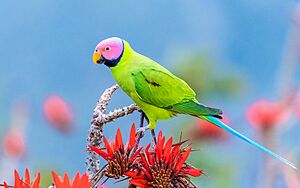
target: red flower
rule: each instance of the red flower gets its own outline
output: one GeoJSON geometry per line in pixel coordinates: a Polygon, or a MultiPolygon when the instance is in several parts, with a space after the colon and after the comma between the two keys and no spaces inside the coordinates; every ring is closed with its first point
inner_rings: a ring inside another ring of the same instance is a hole
{"type": "MultiPolygon", "coordinates": [[[[25,178],[24,180],[20,178],[20,177],[17,171],[14,172],[15,180],[14,186],[12,187],[17,188],[39,188],[40,178],[40,173],[37,173],[35,180],[31,183],[29,171],[27,168],[25,171],[25,178]]],[[[5,183],[7,182],[4,182],[4,186],[5,188],[9,188],[9,186],[5,183]]]]}
{"type": "Polygon", "coordinates": [[[62,179],[53,171],[52,170],[52,175],[54,183],[55,188],[91,188],[91,184],[88,178],[88,176],[85,172],[81,177],[79,173],[76,173],[75,177],[74,177],[73,181],[70,180],[68,176],[69,175],[65,173],[63,179],[62,179]]]}
{"type": "MultiPolygon", "coordinates": [[[[192,136],[193,134],[196,139],[213,139],[211,140],[219,139],[223,139],[227,137],[228,135],[228,133],[219,127],[205,120],[203,120],[199,118],[197,118],[196,121],[196,130],[193,129],[192,136]]],[[[229,124],[229,122],[226,116],[223,116],[222,122],[226,123],[224,124],[229,124]]]]}
{"type": "Polygon", "coordinates": [[[44,113],[45,117],[54,127],[63,132],[68,132],[70,131],[72,127],[71,126],[73,122],[73,115],[70,108],[69,104],[66,103],[61,97],[53,95],[47,98],[44,103],[44,113]]]}
{"type": "Polygon", "coordinates": [[[129,140],[127,145],[125,146],[124,146],[120,129],[117,130],[117,135],[116,133],[115,141],[112,141],[109,145],[109,143],[105,136],[103,136],[103,141],[105,146],[106,152],[101,149],[97,148],[93,146],[89,146],[89,148],[98,154],[108,162],[107,167],[103,170],[103,174],[108,177],[117,179],[123,176],[132,166],[134,161],[135,161],[136,157],[140,152],[142,148],[137,149],[133,154],[132,150],[135,146],[136,140],[135,136],[136,134],[135,125],[133,124],[131,128],[129,140]]]}
{"type": "Polygon", "coordinates": [[[14,158],[20,158],[24,155],[25,151],[25,141],[24,136],[22,131],[17,129],[11,129],[4,135],[3,146],[4,151],[7,156],[14,158]]]}
{"type": "Polygon", "coordinates": [[[137,163],[137,167],[132,169],[124,174],[131,178],[130,183],[139,187],[144,188],[148,188],[152,187],[154,188],[169,187],[188,188],[192,188],[196,187],[190,180],[190,176],[197,177],[201,175],[203,171],[195,168],[185,163],[191,151],[191,148],[181,148],[182,143],[177,144],[173,145],[173,140],[172,136],[165,144],[165,137],[162,136],[162,132],[160,131],[158,136],[157,143],[155,147],[152,151],[149,152],[150,144],[146,147],[145,151],[141,154],[139,160],[135,163],[137,163]]]}
{"type": "Polygon", "coordinates": [[[255,102],[247,109],[246,116],[249,122],[255,129],[264,130],[268,130],[268,129],[276,126],[281,123],[282,123],[288,119],[290,114],[289,110],[281,103],[276,101],[270,101],[263,99],[262,99],[255,102]]]}

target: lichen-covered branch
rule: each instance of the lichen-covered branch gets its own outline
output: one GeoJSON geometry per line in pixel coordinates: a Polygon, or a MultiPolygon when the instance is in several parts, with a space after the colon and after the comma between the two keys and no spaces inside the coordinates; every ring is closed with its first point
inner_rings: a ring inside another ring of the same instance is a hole
{"type": "Polygon", "coordinates": [[[132,113],[136,110],[138,110],[138,108],[136,104],[131,104],[131,105],[117,109],[116,109],[112,112],[107,113],[109,114],[103,114],[102,116],[98,116],[98,117],[92,120],[93,121],[95,121],[92,123],[98,124],[100,126],[109,122],[114,121],[118,118],[119,118],[132,113]]]}
{"type": "MultiPolygon", "coordinates": [[[[133,104],[126,107],[120,108],[106,114],[106,108],[111,98],[111,97],[115,90],[119,88],[117,84],[107,89],[106,89],[99,99],[94,110],[93,115],[91,122],[90,128],[88,132],[87,143],[88,141],[87,145],[91,145],[96,147],[100,147],[102,141],[103,133],[103,125],[104,125],[109,122],[116,120],[116,119],[132,113],[136,110],[138,110],[138,109],[137,105],[133,104]]],[[[98,155],[87,147],[87,151],[88,155],[86,160],[86,164],[87,172],[89,175],[89,177],[94,185],[96,179],[98,179],[99,174],[96,173],[100,170],[99,167],[100,163],[99,162],[98,155]]]]}

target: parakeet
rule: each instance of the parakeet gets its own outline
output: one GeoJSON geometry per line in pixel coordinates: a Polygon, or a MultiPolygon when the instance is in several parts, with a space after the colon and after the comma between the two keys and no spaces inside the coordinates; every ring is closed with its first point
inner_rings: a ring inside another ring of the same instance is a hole
{"type": "Polygon", "coordinates": [[[103,64],[110,68],[114,78],[122,89],[139,107],[146,115],[149,120],[149,124],[146,128],[155,129],[157,120],[162,120],[171,118],[177,114],[186,114],[201,118],[210,122],[260,149],[294,168],[296,168],[292,163],[241,134],[219,120],[221,117],[222,111],[215,108],[208,107],[198,102],[195,93],[186,82],[176,76],[159,64],[147,57],[138,53],[131,48],[130,44],[126,41],[117,37],[113,37],[101,41],[96,47],[93,56],[93,62],[96,64],[103,64]]]}

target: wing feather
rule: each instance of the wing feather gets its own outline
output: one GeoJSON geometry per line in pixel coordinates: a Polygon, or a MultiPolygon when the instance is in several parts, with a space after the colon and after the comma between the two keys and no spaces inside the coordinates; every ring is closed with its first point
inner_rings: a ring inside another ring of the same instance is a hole
{"type": "Polygon", "coordinates": [[[135,86],[136,91],[141,100],[152,105],[163,108],[171,108],[175,104],[177,104],[186,101],[194,100],[196,95],[194,91],[189,87],[187,83],[182,80],[169,72],[163,70],[159,70],[154,68],[147,68],[149,69],[144,69],[132,74],[134,80],[135,86]]]}

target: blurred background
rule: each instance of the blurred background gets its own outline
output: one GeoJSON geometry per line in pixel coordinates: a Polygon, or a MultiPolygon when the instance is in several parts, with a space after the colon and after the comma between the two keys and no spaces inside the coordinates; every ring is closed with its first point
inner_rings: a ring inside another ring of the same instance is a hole
{"type": "MultiPolygon", "coordinates": [[[[94,48],[100,41],[108,37],[117,36],[127,40],[135,50],[157,61],[188,82],[195,90],[200,101],[205,104],[223,109],[228,123],[240,132],[267,146],[292,161],[299,167],[300,152],[299,143],[300,97],[298,90],[300,79],[299,73],[300,49],[300,4],[294,0],[263,1],[259,0],[219,1],[204,0],[176,1],[103,1],[99,0],[81,1],[40,1],[36,0],[20,1],[11,0],[1,2],[0,11],[0,134],[1,138],[0,161],[0,182],[7,181],[12,182],[14,168],[22,172],[27,166],[31,172],[41,171],[43,188],[51,184],[50,171],[54,170],[59,173],[68,172],[72,178],[76,171],[85,172],[86,139],[93,110],[99,97],[104,90],[115,83],[108,67],[93,65],[91,58],[94,48]]],[[[198,186],[207,188],[225,187],[264,187],[289,188],[300,187],[299,171],[295,171],[268,157],[254,147],[203,122],[187,116],[179,116],[171,120],[159,122],[157,129],[162,129],[165,134],[179,138],[180,132],[186,137],[192,138],[198,151],[191,154],[189,162],[198,168],[203,169],[206,175],[193,180],[198,186]]],[[[119,126],[127,137],[131,123],[139,123],[139,114],[137,112],[106,125],[104,134],[109,138],[113,138],[119,126]]],[[[131,104],[131,100],[120,89],[114,94],[109,106],[109,110],[131,104]]],[[[105,187],[126,187],[126,183],[113,184],[113,181],[108,181],[105,187]]],[[[150,136],[144,139],[143,144],[150,141],[150,136]]]]}

